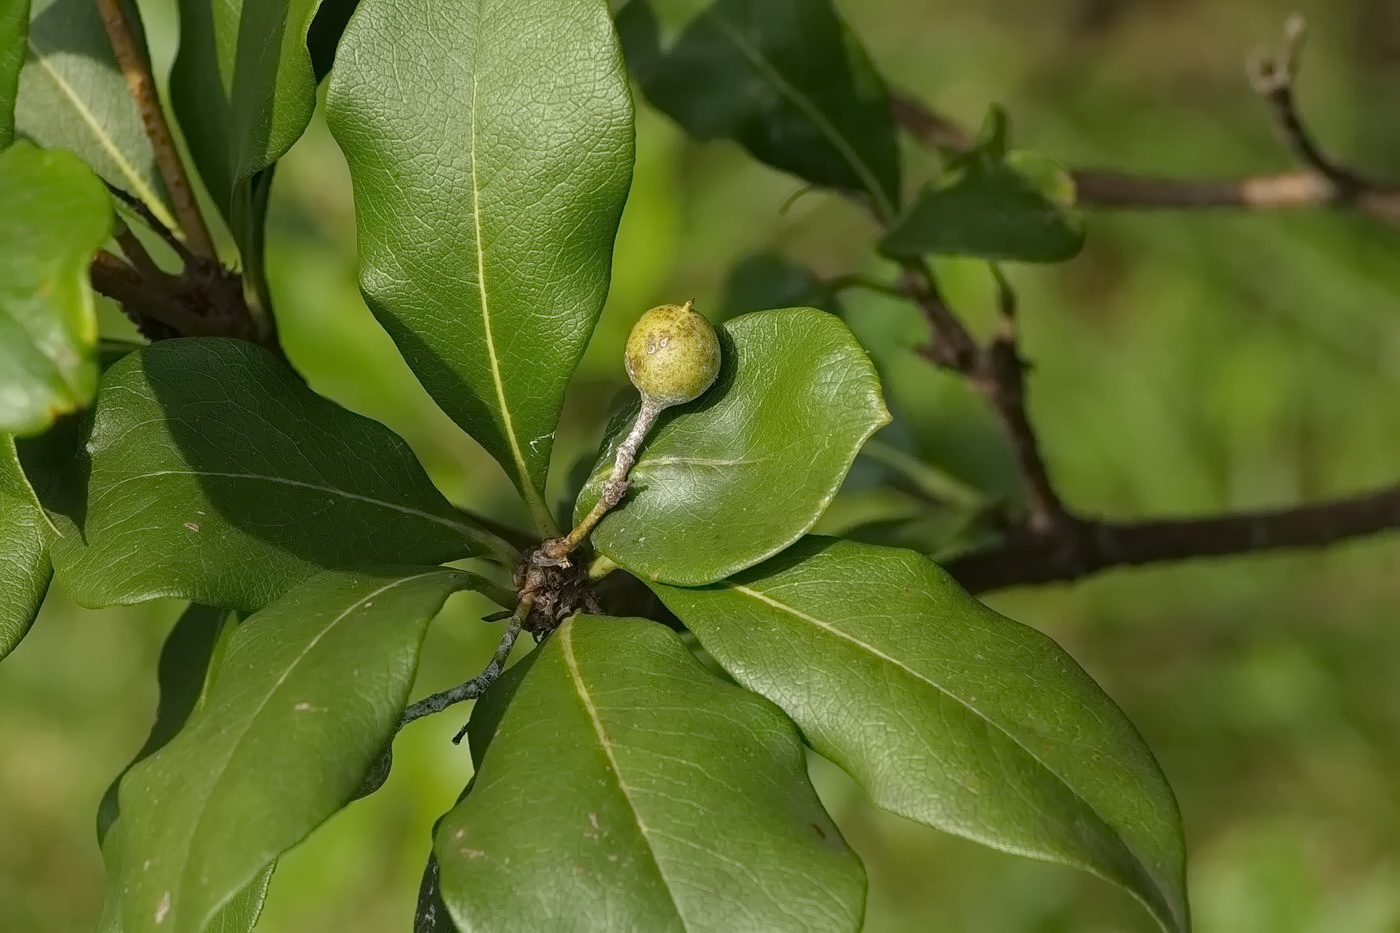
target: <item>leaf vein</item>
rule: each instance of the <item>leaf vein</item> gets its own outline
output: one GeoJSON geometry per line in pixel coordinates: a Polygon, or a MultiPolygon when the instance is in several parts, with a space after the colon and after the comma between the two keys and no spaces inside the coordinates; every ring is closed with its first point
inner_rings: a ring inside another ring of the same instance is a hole
{"type": "Polygon", "coordinates": [[[633,798],[633,791],[624,778],[615,755],[613,746],[606,734],[596,706],[583,681],[573,648],[573,627],[569,626],[555,635],[560,640],[567,669],[576,694],[584,707],[619,789],[632,815],[678,917],[685,925],[684,915],[675,899],[671,881],[668,877],[656,852],[649,828],[643,818],[633,798]]]}
{"type": "Polygon", "coordinates": [[[387,509],[426,520],[458,531],[466,540],[477,540],[480,536],[477,530],[466,524],[411,507],[363,495],[335,487],[315,484],[289,478],[257,474],[190,470],[159,470],[128,476],[103,490],[104,496],[126,483],[162,476],[189,476],[262,481],[325,493],[387,509]]]}
{"type": "Polygon", "coordinates": [[[878,648],[811,615],[777,600],[757,590],[727,580],[720,582],[736,591],[847,641],[861,649],[905,672],[916,680],[927,684],[973,714],[1008,739],[1048,773],[1058,780],[1062,786],[1080,801],[1112,831],[1135,861],[1153,878],[1151,867],[1136,851],[1130,840],[1091,802],[1069,781],[1017,736],[968,701],[878,648]]]}
{"type": "Polygon", "coordinates": [[[99,122],[74,89],[45,56],[45,51],[41,49],[30,38],[28,45],[36,63],[45,71],[50,79],[64,96],[68,98],[80,118],[87,126],[96,140],[115,162],[118,168],[129,181],[135,194],[143,200],[167,227],[174,229],[178,226],[166,211],[162,201],[106,133],[99,122]]]}

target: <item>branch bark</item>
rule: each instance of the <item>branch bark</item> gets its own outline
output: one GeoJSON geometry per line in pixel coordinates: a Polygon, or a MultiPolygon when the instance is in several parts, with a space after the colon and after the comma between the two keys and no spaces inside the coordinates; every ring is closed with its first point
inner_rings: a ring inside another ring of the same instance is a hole
{"type": "Polygon", "coordinates": [[[156,164],[171,198],[179,223],[193,252],[209,259],[217,258],[213,242],[175,144],[158,97],[148,63],[128,21],[120,0],[96,0],[110,42],[153,148],[156,164]]]}
{"type": "Polygon", "coordinates": [[[218,336],[223,335],[216,323],[196,315],[167,293],[153,285],[119,257],[101,249],[94,257],[89,270],[92,286],[99,293],[116,301],[131,313],[157,321],[184,336],[218,336]]]}
{"type": "MultiPolygon", "coordinates": [[[[1236,178],[1194,179],[1139,175],[1125,172],[1082,168],[1071,169],[1078,204],[1086,208],[1162,210],[1218,209],[1270,210],[1318,207],[1343,207],[1392,225],[1400,226],[1400,186],[1364,177],[1324,154],[1301,117],[1294,92],[1305,23],[1296,15],[1287,21],[1282,49],[1272,55],[1257,55],[1250,64],[1250,78],[1255,89],[1267,102],[1284,143],[1303,168],[1297,170],[1236,178]]],[[[907,95],[894,95],[891,109],[897,123],[925,146],[964,152],[974,144],[966,129],[907,95]]]]}
{"type": "Polygon", "coordinates": [[[1127,522],[1077,519],[1056,533],[1012,535],[999,544],[960,556],[943,565],[969,591],[977,593],[1019,586],[1074,581],[1111,568],[1157,564],[1189,559],[1321,547],[1348,540],[1400,529],[1400,485],[1368,494],[1285,509],[1234,513],[1197,518],[1127,522]]]}
{"type": "Polygon", "coordinates": [[[963,374],[989,404],[1010,444],[1027,491],[1028,511],[1025,524],[1031,533],[1048,534],[1072,520],[1057,493],[1042,456],[1039,441],[1026,406],[1026,361],[1019,355],[1015,295],[998,269],[993,266],[1002,320],[1000,331],[985,344],[980,344],[957,315],[946,304],[926,263],[907,263],[900,284],[906,295],[920,306],[933,332],[934,340],[920,351],[934,365],[963,374]]]}
{"type": "MultiPolygon", "coordinates": [[[[926,263],[908,263],[898,288],[921,307],[935,337],[922,354],[936,366],[962,373],[988,401],[1010,443],[1027,490],[1028,514],[1008,529],[1000,543],[956,557],[944,566],[971,592],[1076,580],[1110,568],[1295,548],[1319,547],[1400,527],[1400,486],[1361,496],[1279,510],[1234,513],[1190,519],[1119,521],[1080,517],[1064,506],[1054,487],[1026,408],[1026,365],[1018,350],[1014,294],[995,266],[1003,326],[985,345],[979,342],[944,301],[926,263]]],[[[1254,89],[1267,101],[1284,142],[1303,167],[1297,171],[1229,180],[1194,180],[1146,177],[1117,172],[1075,170],[1079,204],[1090,207],[1179,209],[1227,207],[1261,209],[1330,205],[1350,208],[1400,226],[1400,188],[1367,179],[1324,154],[1300,117],[1294,91],[1304,30],[1301,17],[1289,19],[1279,51],[1255,57],[1249,72],[1254,89]]],[[[896,96],[891,103],[896,121],[928,147],[967,151],[975,143],[965,129],[907,96],[896,96]]]]}

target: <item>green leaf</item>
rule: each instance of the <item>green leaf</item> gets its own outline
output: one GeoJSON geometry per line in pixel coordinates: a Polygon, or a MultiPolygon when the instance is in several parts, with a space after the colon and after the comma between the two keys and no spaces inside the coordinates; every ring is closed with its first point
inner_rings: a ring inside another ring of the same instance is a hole
{"type": "Polygon", "coordinates": [[[1082,214],[1075,209],[1075,185],[1069,173],[1053,161],[1030,151],[1006,151],[1008,133],[1005,115],[994,107],[973,151],[953,158],[949,172],[936,182],[930,183],[881,241],[880,250],[893,257],[915,257],[928,254],[973,257],[993,261],[1062,262],[1074,257],[1082,248],[1085,234],[1082,214]]]}
{"type": "Polygon", "coordinates": [[[19,74],[26,56],[28,26],[30,7],[29,0],[0,0],[0,149],[8,148],[14,137],[14,113],[19,74]]]}
{"type": "Polygon", "coordinates": [[[772,308],[808,306],[834,312],[839,306],[836,296],[828,285],[808,268],[780,254],[757,253],[745,257],[732,268],[726,283],[719,318],[725,319],[749,312],[772,308]]]}
{"type": "Polygon", "coordinates": [[[99,805],[97,827],[99,844],[103,841],[119,814],[118,792],[121,780],[131,768],[165,746],[181,729],[199,704],[216,670],[219,651],[226,632],[232,632],[232,616],[227,610],[192,603],[181,616],[167,637],[160,656],[157,675],[160,691],[154,722],[146,741],[129,764],[111,784],[99,805]]]}
{"type": "Polygon", "coordinates": [[[893,216],[900,199],[900,169],[896,135],[887,90],[864,50],[828,0],[712,0],[697,17],[694,0],[630,0],[617,14],[617,24],[629,65],[649,101],[698,139],[735,139],[758,159],[819,186],[868,194],[878,214],[893,216]]]}
{"type": "Polygon", "coordinates": [[[21,468],[13,439],[0,434],[0,660],[13,651],[31,627],[46,594],[52,573],[49,551],[49,528],[42,508],[21,468]]]}
{"type": "Polygon", "coordinates": [[[452,922],[446,905],[442,899],[439,878],[439,866],[435,855],[430,854],[421,879],[415,910],[413,933],[457,933],[457,929],[452,922]]]}
{"type": "Polygon", "coordinates": [[[119,361],[103,378],[86,449],[90,457],[83,541],[66,534],[55,547],[57,573],[69,594],[82,605],[99,606],[175,596],[217,606],[255,611],[320,570],[406,562],[430,564],[482,553],[494,539],[452,508],[431,483],[404,442],[382,425],[347,411],[312,393],[291,369],[268,352],[247,342],[214,338],[165,340],[119,361]]]}
{"type": "Polygon", "coordinates": [[[315,106],[317,80],[306,38],[322,0],[284,0],[272,3],[214,2],[210,0],[180,0],[181,42],[171,75],[171,102],[207,188],[238,234],[250,217],[243,215],[251,177],[283,156],[304,132],[315,106]]]}
{"type": "Polygon", "coordinates": [[[258,877],[221,908],[212,920],[205,928],[204,933],[248,933],[254,929],[261,914],[271,879],[276,866],[273,862],[258,877]]]}
{"type": "MultiPolygon", "coordinates": [[[[672,631],[647,620],[576,616],[547,641],[503,713],[469,793],[441,822],[435,838],[442,896],[460,930],[781,930],[830,931],[859,929],[864,900],[864,871],[822,808],[807,778],[802,746],[792,725],[772,705],[708,673],[672,631]]],[[[502,698],[497,691],[479,700],[478,709],[502,698]]]]}
{"type": "MultiPolygon", "coordinates": [[[[171,103],[200,174],[233,233],[248,277],[263,289],[263,229],[273,166],[303,134],[315,109],[317,84],[322,74],[310,48],[312,28],[323,5],[337,10],[347,5],[343,0],[287,0],[244,4],[241,0],[180,0],[180,46],[171,73],[171,103]]],[[[334,36],[322,37],[323,52],[333,52],[334,36]]]]}
{"type": "Polygon", "coordinates": [[[246,620],[235,632],[207,700],[163,749],[133,767],[120,782],[120,816],[103,845],[110,875],[105,915],[125,932],[198,933],[274,861],[353,799],[364,776],[394,732],[411,687],[426,626],[450,594],[471,582],[467,574],[440,568],[418,572],[322,574],[246,620]]]}
{"type": "MultiPolygon", "coordinates": [[[[155,720],[148,738],[133,760],[111,784],[99,805],[97,825],[99,843],[103,842],[119,814],[118,794],[121,780],[133,766],[165,746],[178,732],[205,698],[233,627],[231,615],[225,610],[193,604],[182,615],[167,638],[160,657],[158,672],[160,694],[155,720]]],[[[253,928],[260,914],[274,866],[269,866],[262,875],[224,907],[207,929],[211,933],[246,933],[253,928]]],[[[120,933],[120,927],[110,927],[110,933],[120,933]]]]}
{"type": "Polygon", "coordinates": [[[79,535],[85,500],[88,462],[83,448],[86,443],[88,420],[86,413],[76,413],[59,418],[45,433],[15,439],[15,444],[22,469],[54,532],[59,536],[79,535]]]}
{"type": "MultiPolygon", "coordinates": [[[[20,74],[16,113],[16,131],[48,149],[71,149],[107,181],[143,200],[168,227],[175,228],[166,193],[156,168],[152,148],[115,57],[95,3],[90,0],[33,0],[28,36],[28,57],[20,74]]],[[[127,19],[140,34],[140,17],[131,7],[127,19]]]]}
{"type": "Polygon", "coordinates": [[[1124,714],[1062,649],[1043,634],[999,615],[969,596],[937,566],[912,552],[813,536],[768,563],[713,587],[691,590],[656,586],[657,593],[737,682],[772,700],[793,718],[812,747],[850,772],[882,808],[997,848],[1085,869],[1127,889],[1169,930],[1188,930],[1182,830],[1174,796],[1151,753],[1124,714]]]}
{"type": "Polygon", "coordinates": [[[604,2],[593,0],[363,0],[345,32],[327,93],[328,121],[350,165],[357,208],[362,289],[370,306],[439,405],[498,459],[524,494],[541,531],[554,527],[542,491],[565,388],[587,344],[607,293],[613,240],[630,181],[633,158],[633,116],[629,84],[604,2]]]}
{"type": "MultiPolygon", "coordinates": [[[[646,578],[683,585],[708,584],[759,562],[792,544],[815,523],[835,495],[863,442],[889,420],[874,367],[843,321],[822,311],[802,308],[759,312],[739,317],[720,326],[722,368],[714,387],[694,403],[674,409],[654,430],[630,476],[633,489],[622,505],[602,520],[591,538],[597,550],[632,572],[646,578]]],[[[608,442],[576,504],[576,515],[583,516],[595,504],[612,467],[617,443],[629,427],[637,407],[635,402],[611,422],[608,442]]]]}
{"type": "Polygon", "coordinates": [[[88,167],[71,153],[42,151],[24,142],[0,152],[0,432],[24,434],[40,431],[61,414],[88,404],[97,382],[95,302],[87,277],[87,264],[109,235],[112,213],[109,195],[88,167]]]}

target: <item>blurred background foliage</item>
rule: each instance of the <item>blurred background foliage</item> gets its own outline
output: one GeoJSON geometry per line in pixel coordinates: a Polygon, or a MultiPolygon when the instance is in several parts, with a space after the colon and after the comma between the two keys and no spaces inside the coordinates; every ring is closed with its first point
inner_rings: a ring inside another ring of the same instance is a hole
{"type": "MultiPolygon", "coordinates": [[[[1026,353],[1034,360],[1031,406],[1054,474],[1074,507],[1124,518],[1282,504],[1394,482],[1400,467],[1396,396],[1400,381],[1400,233],[1352,216],[1313,213],[1092,215],[1086,251],[1064,267],[1015,269],[1026,353]]],[[[1400,541],[1390,538],[1308,555],[1254,557],[1110,575],[1075,585],[992,595],[993,606],[1058,638],[1124,707],[1160,757],[1185,810],[1197,926],[1207,933],[1365,933],[1400,928],[1400,541]]],[[[1074,165],[1204,177],[1288,168],[1241,66],[1248,51],[1277,39],[1285,15],[1300,6],[1313,26],[1300,87],[1305,113],[1330,150],[1381,176],[1400,176],[1400,128],[1392,96],[1400,81],[1400,2],[1389,0],[848,0],[838,3],[890,81],[974,127],[993,101],[1010,109],[1015,143],[1074,165]]],[[[154,706],[156,653],[180,606],[168,603],[89,613],[52,594],[34,631],[0,670],[0,929],[59,933],[93,928],[105,883],[93,826],[98,798],[144,738],[154,706]]],[[[636,178],[619,237],[611,298],[560,425],[554,493],[563,498],[570,465],[589,453],[622,377],[619,352],[630,321],[646,306],[690,297],[716,318],[770,299],[813,301],[812,284],[785,265],[796,261],[824,278],[853,273],[889,276],[871,251],[875,230],[854,207],[766,170],[730,144],[694,145],[642,105],[636,178]]],[[[351,196],[345,164],[319,118],[277,171],[267,257],[286,350],[318,391],[403,433],[453,500],[505,518],[512,499],[503,473],[431,404],[357,295],[351,196]]],[[[875,811],[832,765],[812,762],[820,791],[871,873],[870,931],[1138,931],[1150,926],[1126,896],[1086,875],[997,853],[875,811]]],[[[279,866],[261,929],[281,933],[406,930],[433,820],[451,804],[470,772],[467,751],[448,742],[465,710],[417,723],[399,738],[390,783],[318,832],[279,866]]],[[[900,420],[882,436],[888,447],[915,453],[959,486],[1014,500],[1015,476],[993,422],[955,379],[936,373],[909,351],[928,336],[917,312],[886,297],[851,290],[839,309],[875,354],[900,420]]],[[[441,688],[482,666],[495,633],[474,620],[492,607],[462,596],[432,629],[416,694],[441,688]]],[[[941,270],[955,304],[976,321],[990,319],[993,293],[983,267],[949,262],[941,270]]],[[[884,468],[870,461],[855,472],[831,522],[912,507],[874,502],[868,488],[884,468]]],[[[174,2],[142,2],[159,73],[173,56],[174,2]]],[[[900,532],[932,551],[949,529],[935,515],[900,532]]],[[[914,181],[936,170],[930,157],[906,147],[914,181]]],[[[128,332],[110,307],[108,332],[128,332]]]]}

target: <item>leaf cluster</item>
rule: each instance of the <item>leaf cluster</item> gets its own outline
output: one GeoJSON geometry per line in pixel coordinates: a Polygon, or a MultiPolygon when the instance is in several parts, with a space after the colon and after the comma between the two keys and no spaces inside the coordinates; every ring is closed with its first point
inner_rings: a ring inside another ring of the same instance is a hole
{"type": "MultiPolygon", "coordinates": [[[[613,18],[601,0],[280,0],[263,4],[183,0],[171,104],[177,124],[246,278],[251,313],[276,318],[261,268],[267,198],[276,164],[306,128],[326,76],[325,113],[354,181],[360,286],[367,303],[434,401],[497,460],[516,488],[532,529],[501,528],[450,504],[393,431],[315,395],[271,340],[249,341],[214,326],[100,354],[89,268],[114,237],[135,265],[128,223],[155,237],[179,214],[94,6],[86,0],[36,0],[26,15],[0,14],[0,482],[0,657],[19,643],[54,577],[75,601],[96,608],[171,596],[190,602],[161,659],[161,706],[150,740],[113,786],[98,821],[110,877],[103,929],[192,932],[251,929],[278,858],[382,779],[395,733],[406,717],[424,632],[453,592],[478,591],[511,615],[503,656],[540,600],[538,544],[561,533],[545,491],[565,392],[606,300],[614,240],[633,172],[633,88],[697,139],[730,139],[773,168],[866,208],[885,230],[875,248],[903,264],[949,254],[993,262],[1066,260],[1083,242],[1064,172],[1040,157],[1010,149],[998,114],[978,144],[910,194],[884,79],[830,0],[629,0],[613,18]]],[[[858,930],[867,878],[806,776],[807,747],[845,768],[879,807],[1003,850],[1083,868],[1128,890],[1167,931],[1188,929],[1181,822],[1168,782],[1126,716],[1050,638],[979,604],[922,552],[814,534],[867,442],[891,421],[875,366],[817,277],[783,268],[800,306],[774,305],[722,321],[720,376],[703,396],[665,412],[631,472],[631,492],[572,557],[563,623],[479,696],[466,731],[476,771],[435,830],[418,923],[438,929],[858,930]]],[[[563,515],[593,510],[638,406],[624,401],[563,515]]]]}

